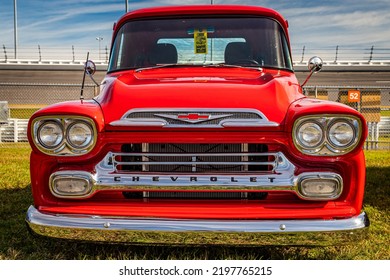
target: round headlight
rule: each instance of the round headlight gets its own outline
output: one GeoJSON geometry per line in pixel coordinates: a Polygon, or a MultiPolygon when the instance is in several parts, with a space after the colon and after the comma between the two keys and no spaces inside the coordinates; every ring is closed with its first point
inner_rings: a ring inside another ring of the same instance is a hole
{"type": "Polygon", "coordinates": [[[68,128],[67,133],[67,138],[68,144],[77,149],[81,149],[86,147],[92,143],[93,137],[93,131],[92,127],[88,124],[84,122],[76,122],[71,124],[68,128]]]}
{"type": "Polygon", "coordinates": [[[53,121],[47,121],[42,124],[38,129],[37,134],[37,138],[40,144],[44,147],[49,149],[53,149],[59,146],[62,142],[64,137],[63,134],[63,130],[61,124],[57,122],[53,121]]]}
{"type": "Polygon", "coordinates": [[[314,148],[320,145],[323,141],[324,136],[323,133],[322,127],[318,124],[313,122],[306,122],[299,126],[299,127],[297,131],[297,138],[301,146],[308,148],[314,148]]]}
{"type": "Polygon", "coordinates": [[[355,131],[352,125],[349,123],[345,121],[336,121],[329,127],[328,138],[332,145],[339,147],[345,147],[351,144],[355,138],[356,136],[355,131]]]}

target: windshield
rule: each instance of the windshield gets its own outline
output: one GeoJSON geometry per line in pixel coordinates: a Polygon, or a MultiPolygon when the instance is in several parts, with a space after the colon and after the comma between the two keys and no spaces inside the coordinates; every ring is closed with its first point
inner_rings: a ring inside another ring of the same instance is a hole
{"type": "Polygon", "coordinates": [[[293,70],[287,42],[281,27],[277,22],[269,18],[258,17],[254,18],[243,17],[225,18],[203,18],[196,18],[150,19],[146,20],[130,21],[123,25],[117,33],[112,49],[108,71],[153,67],[161,65],[212,65],[217,64],[236,65],[254,67],[267,67],[293,70]]]}

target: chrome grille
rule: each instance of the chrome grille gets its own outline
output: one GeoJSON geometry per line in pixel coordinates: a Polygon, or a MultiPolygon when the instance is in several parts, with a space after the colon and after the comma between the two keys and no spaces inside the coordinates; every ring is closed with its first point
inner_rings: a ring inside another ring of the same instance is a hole
{"type": "Polygon", "coordinates": [[[259,120],[263,119],[258,113],[254,112],[235,112],[213,111],[188,110],[184,111],[146,111],[132,112],[127,115],[125,119],[131,119],[135,120],[140,119],[148,120],[155,119],[162,119],[167,122],[168,125],[197,125],[200,121],[204,125],[217,125],[223,120],[259,120]],[[185,115],[192,116],[190,115],[207,116],[211,118],[197,121],[193,123],[188,119],[179,119],[180,115],[185,115]]]}
{"type": "Polygon", "coordinates": [[[110,161],[116,172],[149,172],[154,173],[158,172],[171,173],[230,173],[260,171],[273,172],[277,166],[278,162],[278,153],[269,153],[266,145],[254,144],[186,144],[162,143],[160,144],[130,144],[122,145],[122,153],[111,153],[110,161]]]}
{"type": "Polygon", "coordinates": [[[245,108],[214,108],[210,109],[206,108],[166,108],[162,109],[148,108],[136,108],[130,110],[124,114],[120,120],[111,121],[110,125],[113,126],[138,127],[138,126],[145,127],[176,128],[225,128],[248,127],[274,127],[279,125],[279,123],[269,121],[263,113],[255,109],[245,108]]]}

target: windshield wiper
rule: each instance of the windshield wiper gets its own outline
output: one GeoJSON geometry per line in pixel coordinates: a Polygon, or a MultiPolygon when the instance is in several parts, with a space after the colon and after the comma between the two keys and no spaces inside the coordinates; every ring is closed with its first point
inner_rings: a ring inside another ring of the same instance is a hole
{"type": "Polygon", "coordinates": [[[207,67],[222,67],[235,68],[248,69],[252,69],[260,71],[264,70],[258,65],[256,64],[253,64],[253,66],[245,65],[243,65],[229,64],[223,63],[213,63],[209,64],[205,64],[202,66],[207,67]]]}
{"type": "Polygon", "coordinates": [[[172,64],[164,64],[152,66],[148,67],[138,68],[134,71],[136,72],[140,72],[146,70],[150,70],[162,68],[176,67],[189,66],[193,66],[196,64],[179,64],[176,63],[172,64]]]}
{"type": "Polygon", "coordinates": [[[254,63],[253,62],[253,66],[229,64],[223,63],[219,63],[191,64],[180,64],[177,63],[173,64],[164,64],[147,67],[139,68],[136,69],[135,72],[140,72],[146,70],[150,70],[162,68],[177,67],[184,67],[188,66],[193,67],[222,67],[234,68],[247,69],[252,69],[260,71],[264,70],[260,67],[260,66],[254,63]]]}

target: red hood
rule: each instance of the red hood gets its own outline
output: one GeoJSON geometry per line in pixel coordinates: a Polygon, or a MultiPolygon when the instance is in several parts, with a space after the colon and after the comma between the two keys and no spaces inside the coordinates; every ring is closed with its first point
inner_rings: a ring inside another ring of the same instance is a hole
{"type": "Polygon", "coordinates": [[[156,109],[180,109],[187,108],[228,109],[254,109],[261,112],[271,121],[279,124],[283,122],[288,108],[293,101],[304,96],[299,93],[300,89],[294,74],[286,71],[249,69],[243,68],[212,68],[208,67],[198,68],[165,68],[145,70],[139,72],[129,71],[108,75],[103,82],[102,92],[96,99],[102,107],[106,124],[119,120],[128,110],[145,108],[156,109]]]}

